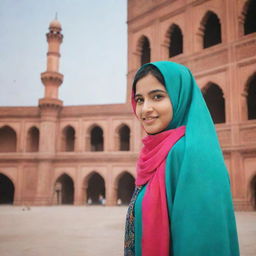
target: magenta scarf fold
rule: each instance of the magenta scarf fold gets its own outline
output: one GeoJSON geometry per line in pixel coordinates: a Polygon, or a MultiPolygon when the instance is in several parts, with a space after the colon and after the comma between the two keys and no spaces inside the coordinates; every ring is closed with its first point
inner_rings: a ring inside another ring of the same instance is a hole
{"type": "Polygon", "coordinates": [[[142,148],[137,165],[137,174],[136,185],[140,186],[148,183],[142,204],[142,256],[168,256],[169,254],[170,235],[167,202],[166,198],[165,179],[165,164],[167,155],[172,147],[185,133],[185,126],[182,126],[175,129],[165,131],[155,135],[148,135],[143,140],[144,147],[142,148]]]}

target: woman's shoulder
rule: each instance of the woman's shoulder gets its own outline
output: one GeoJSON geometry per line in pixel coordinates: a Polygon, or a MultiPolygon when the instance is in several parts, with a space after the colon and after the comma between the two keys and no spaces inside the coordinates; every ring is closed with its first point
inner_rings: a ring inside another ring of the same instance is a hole
{"type": "Polygon", "coordinates": [[[170,151],[170,153],[175,154],[182,154],[184,153],[185,145],[186,136],[185,135],[183,136],[175,143],[170,151]]]}
{"type": "Polygon", "coordinates": [[[171,163],[172,162],[176,160],[179,162],[181,162],[183,158],[185,150],[186,136],[184,135],[175,143],[168,154],[168,160],[166,161],[170,161],[170,159],[172,159],[171,163]]]}

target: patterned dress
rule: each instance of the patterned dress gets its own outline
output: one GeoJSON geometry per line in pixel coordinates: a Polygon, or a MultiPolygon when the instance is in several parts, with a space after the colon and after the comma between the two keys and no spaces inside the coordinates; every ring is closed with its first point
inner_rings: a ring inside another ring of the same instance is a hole
{"type": "Polygon", "coordinates": [[[135,256],[135,219],[134,208],[137,197],[142,187],[143,186],[137,186],[133,194],[131,201],[129,205],[127,214],[126,218],[125,233],[124,252],[124,256],[135,256]]]}

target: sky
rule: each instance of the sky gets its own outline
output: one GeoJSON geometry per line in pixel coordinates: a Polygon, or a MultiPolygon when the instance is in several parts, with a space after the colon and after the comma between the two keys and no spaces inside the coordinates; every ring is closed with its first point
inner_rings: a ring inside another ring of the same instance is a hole
{"type": "Polygon", "coordinates": [[[118,103],[124,103],[126,98],[127,50],[127,0],[121,0],[15,0],[0,0],[0,106],[37,106],[39,98],[44,96],[44,87],[40,79],[40,73],[46,71],[46,55],[48,47],[45,35],[48,31],[49,24],[55,17],[56,11],[58,19],[62,25],[62,31],[64,38],[61,47],[60,72],[64,75],[64,81],[59,90],[59,98],[64,101],[64,105],[84,105],[118,103]]]}

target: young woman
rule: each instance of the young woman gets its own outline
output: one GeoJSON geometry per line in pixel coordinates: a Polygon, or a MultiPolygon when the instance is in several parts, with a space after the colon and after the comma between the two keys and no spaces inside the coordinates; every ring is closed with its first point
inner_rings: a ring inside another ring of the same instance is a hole
{"type": "Polygon", "coordinates": [[[239,249],[235,219],[230,188],[230,181],[216,133],[214,125],[200,90],[188,68],[172,62],[161,61],[143,65],[138,71],[133,82],[132,103],[135,114],[148,135],[143,140],[144,145],[140,153],[137,166],[136,188],[128,209],[126,224],[125,241],[125,250],[124,255],[151,256],[239,256],[239,249]]]}

